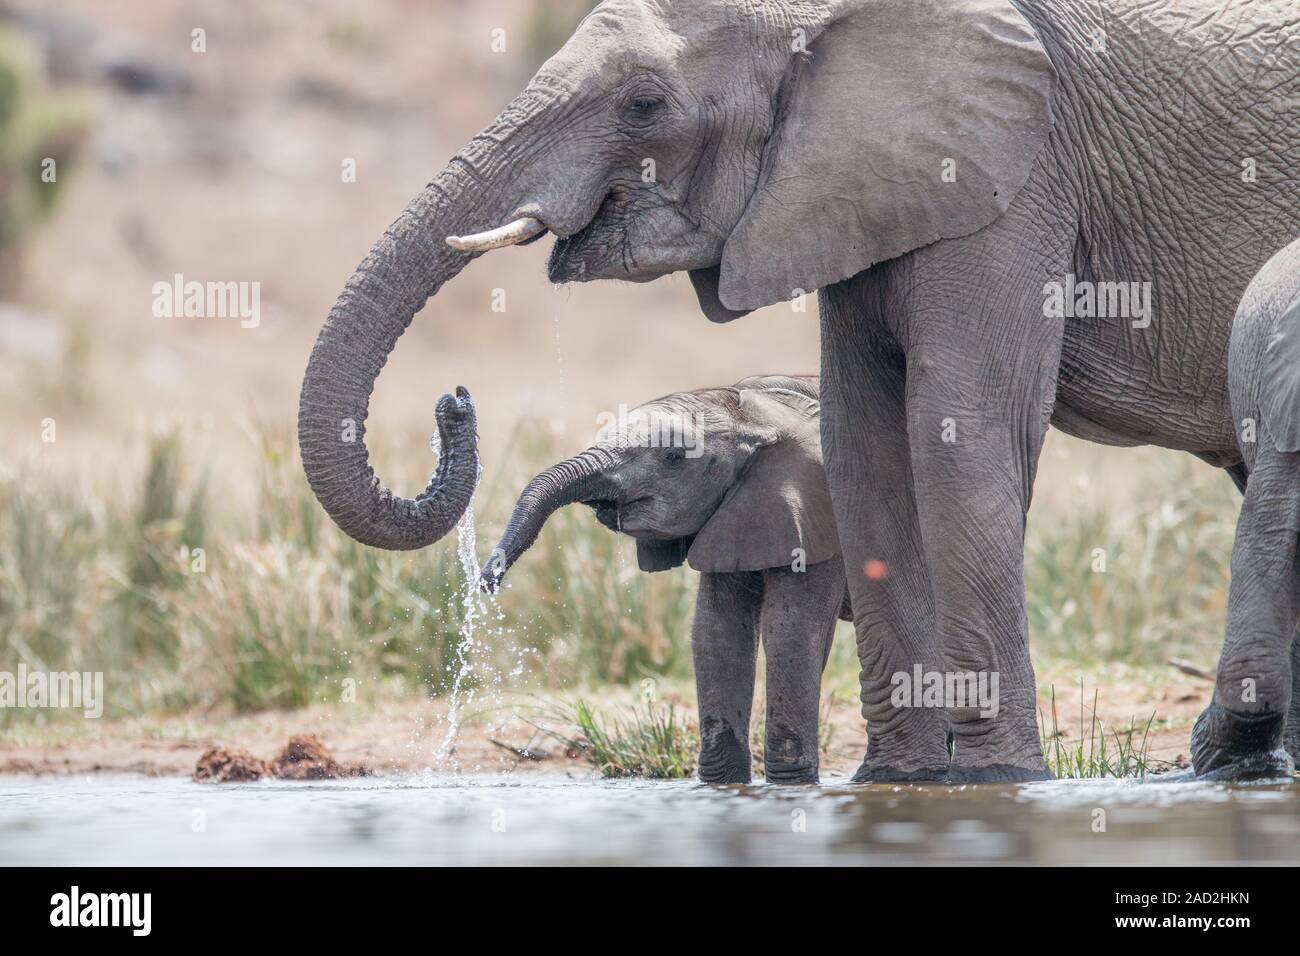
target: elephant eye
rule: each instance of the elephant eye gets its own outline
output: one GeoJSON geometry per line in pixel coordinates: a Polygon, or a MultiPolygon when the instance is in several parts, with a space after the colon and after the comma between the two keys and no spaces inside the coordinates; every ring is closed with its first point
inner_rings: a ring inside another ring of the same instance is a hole
{"type": "Polygon", "coordinates": [[[686,457],[685,449],[677,446],[666,449],[662,459],[666,465],[676,465],[681,463],[686,457]]]}
{"type": "Polygon", "coordinates": [[[653,96],[638,96],[628,104],[625,112],[631,121],[639,123],[646,123],[653,119],[663,105],[663,101],[653,96]]]}

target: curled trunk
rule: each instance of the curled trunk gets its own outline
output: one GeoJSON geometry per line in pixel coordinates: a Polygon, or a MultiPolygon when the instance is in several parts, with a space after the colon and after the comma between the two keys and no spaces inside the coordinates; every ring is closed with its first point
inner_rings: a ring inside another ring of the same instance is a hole
{"type": "Polygon", "coordinates": [[[449,247],[445,238],[473,231],[508,218],[523,191],[517,175],[505,175],[524,142],[517,134],[529,118],[539,114],[544,104],[530,93],[520,97],[495,124],[469,144],[401,213],[350,278],[325,322],[310,357],[301,390],[298,425],[300,451],[308,481],[322,506],[345,532],[363,544],[397,551],[426,547],[447,533],[467,510],[479,473],[475,410],[464,388],[441,398],[435,410],[439,439],[439,464],[424,490],[412,500],[393,494],[373,472],[365,440],[368,404],[376,379],[400,337],[424,303],[471,260],[474,254],[449,247]]]}
{"type": "Polygon", "coordinates": [[[616,462],[614,455],[606,449],[592,448],[574,457],[550,467],[532,479],[518,499],[506,529],[483,569],[480,579],[480,589],[494,593],[504,575],[520,556],[533,544],[545,523],[556,510],[568,504],[616,497],[617,490],[606,473],[616,462]]]}
{"type": "Polygon", "coordinates": [[[446,221],[455,202],[456,172],[452,167],[425,189],[386,231],[350,279],[327,318],[311,354],[301,390],[298,427],[300,452],[307,478],[318,500],[338,525],[356,540],[374,547],[402,550],[424,547],[448,533],[466,509],[477,483],[478,463],[474,408],[465,389],[442,397],[435,411],[440,442],[438,466],[425,489],[413,500],[394,495],[372,471],[365,441],[368,404],[376,379],[399,338],[428,298],[470,258],[445,247],[440,224],[446,221]]]}
{"type": "MultiPolygon", "coordinates": [[[[463,387],[441,398],[436,407],[440,460],[426,488],[412,500],[395,495],[373,473],[365,440],[369,399],[380,371],[417,310],[479,252],[538,237],[546,228],[541,218],[521,214],[521,209],[536,209],[535,197],[556,195],[550,181],[555,174],[541,146],[552,133],[552,107],[570,94],[564,85],[549,77],[531,84],[416,197],[376,243],[346,285],[324,324],[309,360],[301,391],[298,426],[301,456],[309,483],[322,506],[345,532],[366,545],[395,550],[422,548],[446,534],[466,511],[479,476],[475,409],[463,387]]],[[[585,222],[592,197],[571,189],[563,202],[551,198],[547,222],[585,222]]]]}

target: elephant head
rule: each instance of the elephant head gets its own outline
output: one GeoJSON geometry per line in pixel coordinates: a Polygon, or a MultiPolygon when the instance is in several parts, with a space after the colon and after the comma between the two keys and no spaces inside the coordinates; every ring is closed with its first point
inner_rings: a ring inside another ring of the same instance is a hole
{"type": "Polygon", "coordinates": [[[605,0],[494,121],[465,147],[391,225],[350,279],[325,322],[308,363],[299,408],[299,441],[308,481],[325,509],[345,531],[365,543],[389,549],[427,545],[450,529],[469,503],[477,475],[473,410],[463,389],[437,406],[443,449],[438,471],[419,498],[395,498],[373,474],[365,444],[365,419],[372,386],[396,342],[425,301],[478,254],[552,232],[557,239],[547,270],[555,283],[606,278],[645,281],[688,270],[705,314],[718,322],[852,275],[868,266],[938,239],[974,232],[1000,215],[1023,182],[1050,124],[1051,68],[1030,27],[1007,0],[605,0]]]}
{"type": "Polygon", "coordinates": [[[762,376],[747,379],[733,387],[675,393],[637,407],[605,431],[595,445],[533,477],[521,495],[502,538],[482,573],[481,588],[493,592],[504,574],[533,543],[547,520],[559,508],[575,502],[589,505],[602,525],[636,539],[639,566],[646,571],[666,570],[687,561],[698,571],[729,572],[789,566],[801,555],[808,565],[827,560],[840,552],[820,454],[815,377],[762,376]]]}

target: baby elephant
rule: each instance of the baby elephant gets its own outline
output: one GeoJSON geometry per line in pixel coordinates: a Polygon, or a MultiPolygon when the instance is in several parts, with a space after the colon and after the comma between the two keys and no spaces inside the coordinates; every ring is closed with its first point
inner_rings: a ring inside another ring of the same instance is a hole
{"type": "Polygon", "coordinates": [[[849,619],[846,583],[820,451],[818,385],[816,376],[749,377],[734,386],[675,393],[637,407],[606,428],[595,446],[538,474],[521,494],[506,530],[484,573],[482,586],[489,591],[536,538],[546,520],[558,507],[577,502],[591,506],[602,525],[634,537],[641,570],[662,571],[687,563],[701,574],[691,637],[701,732],[700,778],[708,783],[742,783],[750,781],[749,729],[759,635],[767,660],[767,712],[763,766],[769,782],[802,783],[817,781],[820,680],[838,618],[849,619]]]}
{"type": "Polygon", "coordinates": [[[1233,471],[1245,494],[1232,555],[1227,628],[1213,701],[1195,724],[1190,745],[1197,775],[1236,778],[1289,776],[1300,759],[1300,641],[1296,637],[1300,615],[1300,277],[1300,239],[1270,258],[1246,289],[1234,320],[1228,358],[1230,402],[1243,461],[1233,471]]]}

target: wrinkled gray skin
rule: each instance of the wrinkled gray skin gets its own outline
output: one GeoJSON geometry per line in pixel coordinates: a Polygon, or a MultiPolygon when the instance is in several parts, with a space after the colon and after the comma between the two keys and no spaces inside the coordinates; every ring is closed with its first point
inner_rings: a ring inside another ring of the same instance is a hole
{"type": "Polygon", "coordinates": [[[482,587],[493,591],[557,509],[573,502],[589,505],[602,525],[635,538],[641,570],[661,571],[688,561],[701,575],[691,634],[701,733],[700,779],[717,784],[750,782],[750,717],[760,636],[766,658],[767,694],[764,759],[765,779],[778,783],[809,783],[818,780],[820,681],[839,615],[848,620],[846,585],[820,453],[815,376],[758,376],[729,387],[672,394],[632,410],[626,422],[608,430],[593,447],[536,475],[520,496],[507,528],[483,572],[482,587]]]}
{"type": "MultiPolygon", "coordinates": [[[[1295,101],[1300,89],[1294,6],[1285,0],[1118,0],[1083,4],[1068,0],[606,0],[518,96],[412,203],[350,280],[316,344],[303,386],[298,427],[307,475],[323,506],[353,536],[383,547],[416,547],[447,531],[464,507],[474,472],[468,402],[446,401],[440,414],[454,458],[416,502],[391,497],[369,470],[364,443],[340,441],[340,421],[363,423],[373,380],[415,309],[471,258],[442,240],[532,215],[558,237],[548,271],[555,282],[611,278],[641,281],[688,269],[705,314],[719,322],[811,289],[821,289],[823,452],[846,568],[880,559],[892,570],[880,581],[849,575],[870,740],[858,780],[1028,780],[1047,776],[1037,732],[1023,581],[1023,530],[1046,425],[1100,442],[1184,449],[1224,468],[1241,464],[1226,388],[1229,326],[1245,283],[1297,231],[1295,101]],[[1003,700],[993,719],[967,709],[895,708],[890,677],[916,664],[935,671],[998,671],[1003,700]],[[1044,317],[1045,284],[1079,280],[1152,282],[1152,319],[1044,317]],[[655,159],[656,182],[642,182],[645,158],[655,159]]],[[[1248,670],[1260,680],[1255,702],[1234,702],[1223,684],[1239,678],[1231,658],[1216,695],[1223,717],[1203,724],[1201,748],[1221,771],[1253,753],[1232,725],[1285,714],[1291,688],[1289,647],[1254,637],[1248,670]]],[[[1268,600],[1244,606],[1242,620],[1268,615],[1268,600]]]]}
{"type": "Polygon", "coordinates": [[[1196,770],[1206,776],[1274,776],[1288,774],[1300,752],[1300,697],[1294,686],[1299,677],[1300,568],[1296,546],[1300,538],[1300,243],[1298,239],[1270,259],[1246,289],[1232,329],[1228,359],[1228,377],[1232,414],[1237,425],[1246,488],[1233,551],[1226,641],[1222,652],[1214,701],[1198,720],[1191,737],[1196,770]],[[1273,686],[1278,656],[1290,653],[1292,668],[1289,710],[1283,692],[1273,686]],[[1264,686],[1278,705],[1269,709],[1249,707],[1252,694],[1264,686]]]}

